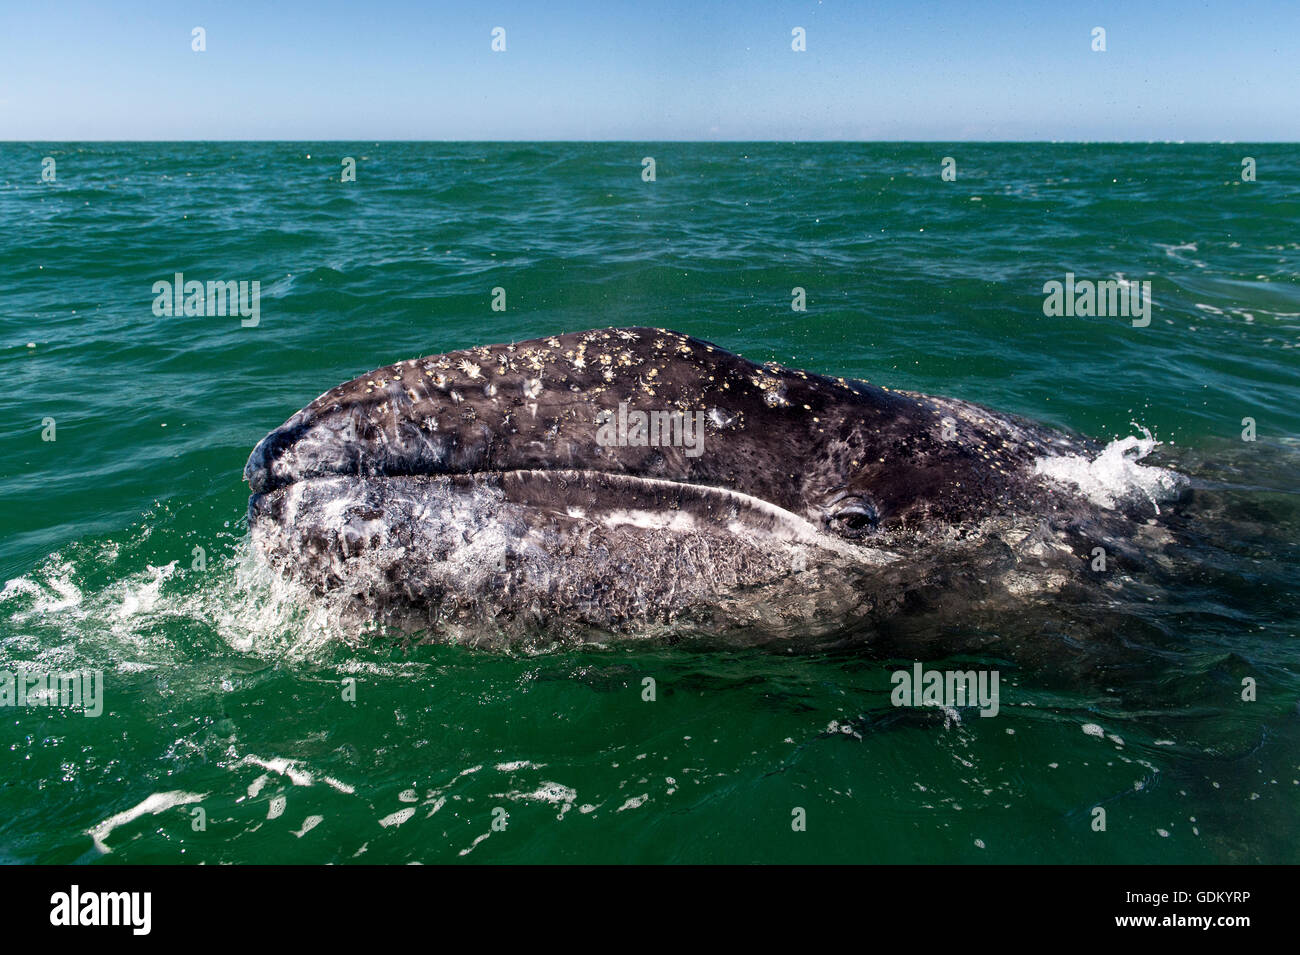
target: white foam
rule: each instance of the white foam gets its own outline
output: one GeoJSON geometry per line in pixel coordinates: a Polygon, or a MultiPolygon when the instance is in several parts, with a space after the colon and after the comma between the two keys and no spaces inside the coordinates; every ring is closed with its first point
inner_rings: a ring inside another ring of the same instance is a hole
{"type": "Polygon", "coordinates": [[[630,809],[638,808],[646,802],[650,796],[647,792],[638,796],[628,798],[619,808],[616,812],[621,812],[630,809]]]}
{"type": "Polygon", "coordinates": [[[480,843],[489,838],[491,833],[487,832],[482,834],[475,838],[469,846],[458,853],[462,857],[467,855],[475,849],[480,843]]]}
{"type": "MultiPolygon", "coordinates": [[[[212,559],[204,572],[193,571],[174,561],[160,567],[145,564],[137,569],[121,569],[104,585],[89,587],[81,582],[83,572],[88,574],[116,561],[119,545],[111,543],[88,555],[77,548],[51,555],[26,575],[7,581],[0,590],[1,618],[21,635],[6,647],[8,653],[25,653],[45,667],[58,667],[75,658],[80,666],[164,666],[184,656],[173,635],[191,621],[213,629],[234,650],[280,660],[310,657],[329,650],[354,631],[343,624],[341,606],[327,600],[310,600],[305,589],[281,577],[259,560],[247,537],[234,541],[233,554],[212,559]]],[[[148,538],[148,525],[136,531],[130,548],[148,538]]]]}
{"type": "Polygon", "coordinates": [[[538,789],[531,793],[523,795],[521,798],[549,803],[555,805],[562,805],[566,803],[572,803],[576,798],[576,791],[561,784],[547,781],[541,784],[538,789]]]}
{"type": "Polygon", "coordinates": [[[287,797],[281,795],[273,798],[269,804],[267,818],[269,820],[273,820],[280,817],[284,812],[287,806],[287,797]]]}
{"type": "Polygon", "coordinates": [[[146,572],[150,577],[147,581],[134,587],[128,586],[123,595],[122,601],[112,616],[119,622],[126,623],[138,616],[149,614],[153,611],[159,600],[163,583],[173,575],[177,566],[177,561],[173,561],[162,567],[148,566],[146,572]]]}
{"type": "Polygon", "coordinates": [[[409,820],[414,814],[416,810],[412,807],[408,807],[392,813],[379,820],[381,827],[390,827],[399,826],[409,820]]]}
{"type": "Polygon", "coordinates": [[[1198,268],[1207,268],[1206,263],[1183,253],[1199,251],[1197,242],[1189,242],[1176,245],[1156,242],[1156,246],[1164,251],[1166,256],[1180,262],[1191,264],[1198,268]]]}
{"type": "Polygon", "coordinates": [[[265,760],[255,755],[250,754],[244,757],[238,765],[251,764],[287,777],[294,785],[311,786],[315,780],[310,772],[300,769],[295,761],[278,757],[265,760]]]}
{"type": "Polygon", "coordinates": [[[1145,428],[1142,437],[1130,436],[1110,442],[1094,459],[1079,455],[1047,456],[1035,461],[1035,472],[1075,487],[1096,506],[1113,509],[1126,500],[1146,499],[1159,511],[1159,501],[1172,499],[1186,482],[1186,478],[1172,470],[1138,463],[1160,445],[1145,428]]]}
{"type": "Polygon", "coordinates": [[[517,801],[528,801],[546,803],[560,808],[556,819],[562,819],[572,808],[577,796],[576,790],[552,781],[543,781],[536,790],[529,792],[515,790],[505,793],[495,794],[494,798],[501,798],[517,801]]]}
{"type": "Polygon", "coordinates": [[[301,829],[292,833],[296,837],[301,838],[308,832],[317,826],[325,818],[321,815],[309,815],[304,820],[301,829]]]}
{"type": "Polygon", "coordinates": [[[98,850],[106,854],[112,851],[104,842],[114,829],[146,814],[157,814],[173,807],[198,802],[205,798],[207,794],[197,794],[177,790],[153,794],[133,808],[114,815],[92,827],[88,832],[98,850]]]}
{"type": "Polygon", "coordinates": [[[53,562],[44,569],[44,579],[38,582],[26,577],[8,580],[0,594],[0,603],[22,594],[34,599],[29,611],[15,614],[15,620],[23,622],[30,618],[69,611],[80,606],[83,600],[82,592],[72,581],[73,565],[66,562],[53,562]]]}

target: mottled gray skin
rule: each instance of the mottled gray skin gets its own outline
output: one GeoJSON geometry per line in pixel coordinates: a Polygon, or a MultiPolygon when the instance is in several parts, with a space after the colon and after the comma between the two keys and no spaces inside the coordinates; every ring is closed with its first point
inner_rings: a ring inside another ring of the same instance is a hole
{"type": "Polygon", "coordinates": [[[1092,450],[1078,439],[974,405],[749,361],[707,342],[658,328],[589,331],[399,362],[332,388],[258,443],[244,472],[252,488],[248,521],[256,548],[276,569],[358,617],[397,625],[426,639],[529,647],[626,637],[702,635],[753,642],[862,635],[923,593],[949,590],[959,580],[1021,594],[1057,591],[1077,569],[1083,544],[1070,538],[1086,508],[1078,498],[1034,474],[1040,456],[1092,450]],[[622,402],[635,410],[706,412],[703,452],[692,458],[683,447],[602,447],[596,424],[622,402]]]}

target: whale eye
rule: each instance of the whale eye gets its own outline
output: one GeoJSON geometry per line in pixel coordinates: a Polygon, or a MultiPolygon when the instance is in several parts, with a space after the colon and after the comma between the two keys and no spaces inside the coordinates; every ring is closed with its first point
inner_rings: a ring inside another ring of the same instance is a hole
{"type": "Polygon", "coordinates": [[[836,502],[829,519],[832,529],[845,536],[856,538],[872,532],[876,529],[880,521],[879,513],[873,504],[859,496],[848,496],[836,502]]]}

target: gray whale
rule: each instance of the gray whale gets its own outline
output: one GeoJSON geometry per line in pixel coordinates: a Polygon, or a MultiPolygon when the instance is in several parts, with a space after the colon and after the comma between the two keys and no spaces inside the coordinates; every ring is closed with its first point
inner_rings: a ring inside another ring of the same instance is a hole
{"type": "Polygon", "coordinates": [[[1087,583],[1087,557],[1099,539],[1120,550],[1147,512],[1102,512],[1070,488],[1041,475],[1034,464],[1046,456],[1095,454],[1093,442],[973,404],[746,360],[706,341],[663,329],[638,327],[587,331],[400,361],[330,389],[256,444],[244,472],[252,491],[247,516],[255,551],[280,574],[362,620],[377,621],[427,640],[529,648],[617,639],[704,636],[747,643],[866,640],[899,613],[929,604],[1056,600],[1087,583]],[[701,426],[695,446],[674,439],[664,414],[701,426]],[[621,425],[657,411],[663,434],[621,425]]]}

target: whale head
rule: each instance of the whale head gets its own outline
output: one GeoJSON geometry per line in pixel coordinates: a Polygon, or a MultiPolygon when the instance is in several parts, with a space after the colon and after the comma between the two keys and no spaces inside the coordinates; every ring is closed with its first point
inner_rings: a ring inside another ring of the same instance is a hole
{"type": "Polygon", "coordinates": [[[705,341],[663,329],[639,327],[587,331],[397,362],[330,389],[256,444],[244,472],[252,491],[248,519],[257,550],[280,571],[320,594],[342,597],[354,611],[443,638],[488,644],[602,639],[611,634],[824,632],[882,613],[906,598],[919,573],[908,555],[924,544],[957,540],[993,519],[1040,504],[1046,491],[1032,465],[1043,454],[1078,450],[1076,439],[976,406],[747,360],[705,341]]]}

